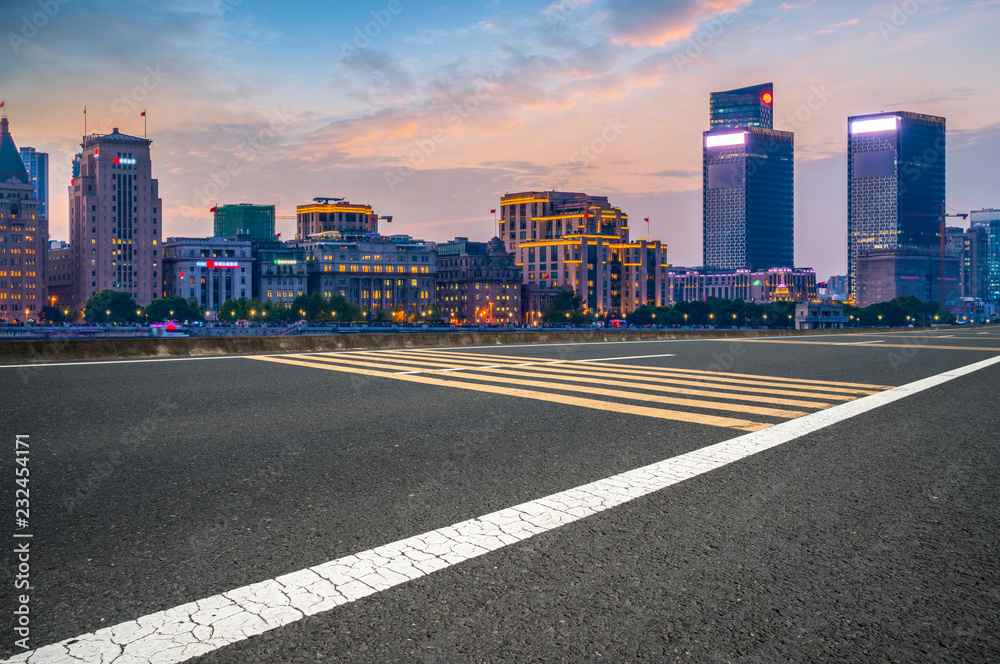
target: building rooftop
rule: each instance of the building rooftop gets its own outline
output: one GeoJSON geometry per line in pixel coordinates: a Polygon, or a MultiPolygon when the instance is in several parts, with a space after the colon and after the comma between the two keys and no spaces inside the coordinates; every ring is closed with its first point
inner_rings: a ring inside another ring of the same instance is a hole
{"type": "Polygon", "coordinates": [[[0,184],[4,183],[13,178],[24,184],[30,184],[30,180],[22,159],[9,131],[9,125],[7,117],[1,117],[0,122],[0,184]]]}

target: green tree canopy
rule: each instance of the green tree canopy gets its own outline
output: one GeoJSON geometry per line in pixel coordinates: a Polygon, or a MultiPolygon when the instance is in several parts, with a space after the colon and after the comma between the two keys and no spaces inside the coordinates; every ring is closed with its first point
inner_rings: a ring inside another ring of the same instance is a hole
{"type": "Polygon", "coordinates": [[[188,301],[181,297],[175,296],[155,300],[146,307],[144,315],[150,323],[170,320],[189,321],[203,321],[203,315],[200,309],[194,301],[188,301]]]}
{"type": "Polygon", "coordinates": [[[85,308],[85,320],[89,323],[132,323],[138,321],[141,310],[129,293],[105,289],[96,293],[89,298],[85,308]]]}

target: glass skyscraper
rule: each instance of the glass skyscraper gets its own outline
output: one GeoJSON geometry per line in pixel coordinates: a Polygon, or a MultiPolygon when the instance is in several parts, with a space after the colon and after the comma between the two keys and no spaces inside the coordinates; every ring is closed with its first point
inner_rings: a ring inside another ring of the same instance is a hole
{"type": "Polygon", "coordinates": [[[900,111],[852,117],[848,119],[848,273],[851,297],[857,296],[857,262],[859,257],[878,251],[901,249],[939,250],[941,219],[945,202],[945,118],[900,111]]]}
{"type": "Polygon", "coordinates": [[[987,209],[972,211],[970,215],[971,230],[978,230],[985,234],[986,251],[982,259],[983,264],[982,268],[985,278],[985,300],[996,302],[1000,301],[1000,209],[987,209]]]}
{"type": "Polygon", "coordinates": [[[769,129],[773,128],[773,83],[768,83],[755,86],[727,91],[710,93],[710,126],[711,130],[753,127],[769,129]]]}
{"type": "Polygon", "coordinates": [[[794,138],[793,133],[773,130],[773,85],[769,84],[710,94],[710,130],[703,134],[703,259],[705,267],[713,269],[746,269],[755,270],[794,266],[794,138]]]}
{"type": "Polygon", "coordinates": [[[23,163],[33,186],[35,197],[40,202],[40,213],[43,217],[48,218],[47,212],[49,185],[49,153],[38,152],[32,147],[22,147],[19,152],[23,163]]]}

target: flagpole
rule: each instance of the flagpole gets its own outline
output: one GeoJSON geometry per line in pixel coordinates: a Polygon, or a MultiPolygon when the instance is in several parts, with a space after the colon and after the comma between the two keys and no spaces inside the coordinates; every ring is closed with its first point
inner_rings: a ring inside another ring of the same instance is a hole
{"type": "Polygon", "coordinates": [[[85,104],[84,113],[84,130],[83,145],[83,149],[84,153],[86,152],[87,140],[87,115],[86,106],[85,104]]]}
{"type": "Polygon", "coordinates": [[[147,139],[147,124],[146,109],[144,109],[143,113],[142,111],[142,116],[144,120],[144,139],[147,139]]]}

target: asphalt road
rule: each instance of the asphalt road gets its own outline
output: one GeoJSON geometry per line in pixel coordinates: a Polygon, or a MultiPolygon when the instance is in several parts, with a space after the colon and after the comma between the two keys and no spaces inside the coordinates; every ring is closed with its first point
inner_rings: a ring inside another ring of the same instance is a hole
{"type": "MultiPolygon", "coordinates": [[[[787,339],[618,343],[244,358],[0,367],[0,435],[4,439],[0,489],[6,557],[0,604],[0,657],[24,659],[16,633],[16,533],[30,533],[30,642],[31,650],[345,557],[666,460],[835,406],[1000,356],[1000,329],[953,328],[938,332],[896,332],[787,339]],[[15,526],[15,434],[30,435],[30,526],[15,526]]],[[[199,662],[671,662],[983,662],[1000,660],[1000,444],[996,416],[999,363],[883,405],[609,509],[208,652],[199,662]]]]}

